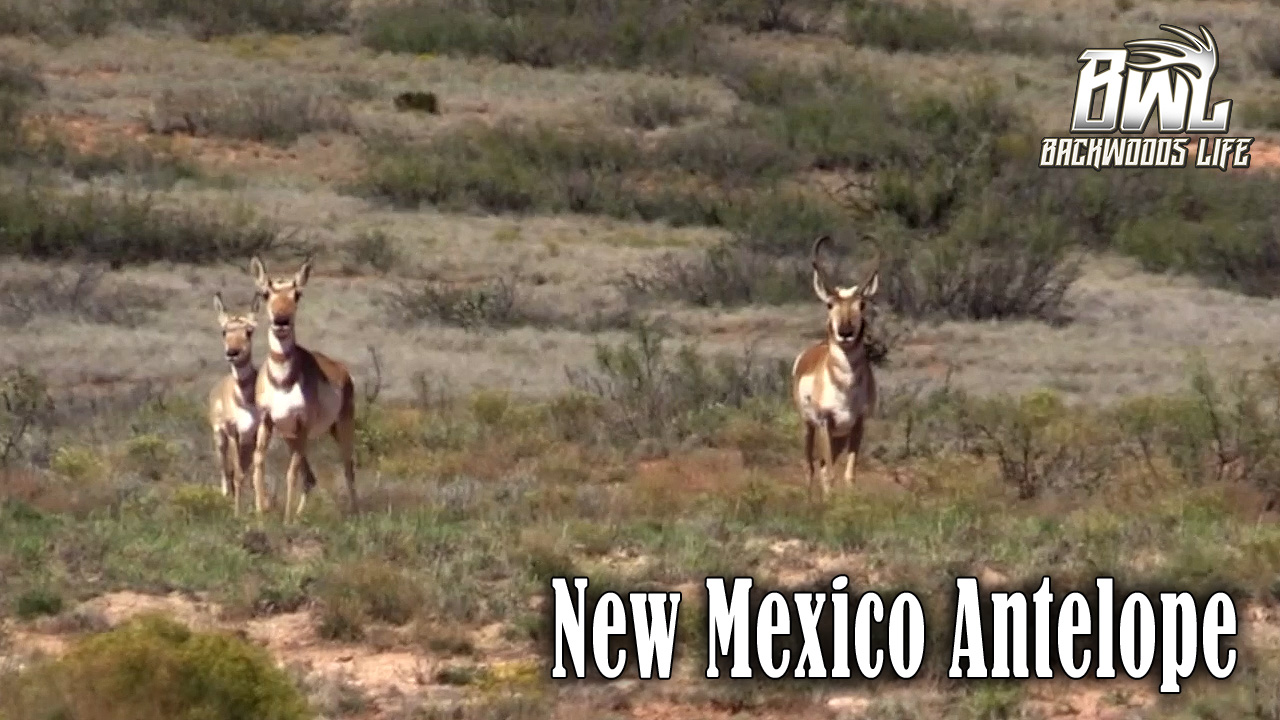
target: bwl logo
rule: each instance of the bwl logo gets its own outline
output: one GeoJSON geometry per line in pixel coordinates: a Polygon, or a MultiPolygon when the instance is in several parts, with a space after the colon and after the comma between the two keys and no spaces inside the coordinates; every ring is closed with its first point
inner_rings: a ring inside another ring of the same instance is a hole
{"type": "MultiPolygon", "coordinates": [[[[1223,134],[1228,131],[1233,101],[1229,99],[1210,104],[1211,85],[1218,69],[1218,48],[1210,31],[1200,25],[1201,36],[1170,24],[1159,28],[1184,39],[1185,43],[1160,38],[1126,41],[1124,49],[1085,49],[1077,60],[1084,64],[1079,74],[1070,129],[1073,134],[1100,134],[1143,135],[1154,114],[1158,119],[1158,133],[1180,137],[1048,137],[1043,139],[1040,168],[1091,167],[1098,171],[1104,167],[1185,167],[1188,155],[1186,133],[1223,134]],[[1093,110],[1098,93],[1102,95],[1100,112],[1095,116],[1093,110]]],[[[1249,167],[1248,150],[1254,138],[1201,138],[1196,155],[1195,167],[1249,167]]]]}

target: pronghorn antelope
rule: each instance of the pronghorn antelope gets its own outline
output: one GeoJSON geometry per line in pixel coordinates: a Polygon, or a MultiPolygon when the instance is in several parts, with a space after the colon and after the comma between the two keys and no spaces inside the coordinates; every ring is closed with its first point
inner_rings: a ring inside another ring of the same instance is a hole
{"type": "Polygon", "coordinates": [[[256,294],[248,314],[230,314],[226,310],[221,293],[214,293],[214,305],[222,335],[225,356],[232,370],[215,384],[209,395],[209,416],[216,452],[221,462],[223,494],[233,496],[236,514],[240,509],[241,488],[248,475],[249,464],[258,424],[258,413],[254,398],[257,373],[252,357],[252,340],[261,298],[256,294]]]}
{"type": "Polygon", "coordinates": [[[306,456],[308,440],[323,433],[329,432],[337,442],[352,513],[358,509],[354,472],[354,382],[344,363],[296,344],[295,323],[301,292],[311,272],[311,263],[308,259],[292,277],[270,278],[260,258],[253,257],[250,266],[260,296],[266,303],[270,354],[256,381],[256,401],[262,412],[253,457],[253,479],[256,512],[261,514],[265,503],[263,479],[266,452],[274,433],[279,433],[289,446],[291,457],[285,480],[286,488],[284,518],[289,521],[298,475],[302,473],[304,481],[295,514],[301,514],[315,481],[309,470],[306,456]]]}
{"type": "Polygon", "coordinates": [[[831,239],[824,235],[816,240],[813,247],[813,285],[815,293],[827,306],[826,338],[798,355],[793,365],[793,397],[805,427],[805,448],[810,494],[815,480],[815,441],[820,455],[821,466],[818,476],[822,495],[829,491],[829,477],[834,461],[842,451],[847,452],[844,480],[847,486],[853,485],[866,419],[876,408],[877,390],[865,342],[865,335],[869,321],[865,314],[867,301],[877,293],[879,277],[878,266],[864,284],[845,287],[832,286],[819,262],[819,251],[831,239]]]}
{"type": "MultiPolygon", "coordinates": [[[[240,511],[242,490],[249,477],[251,460],[259,421],[259,413],[255,398],[255,387],[258,371],[253,361],[252,350],[253,335],[262,297],[256,293],[247,314],[228,314],[220,292],[214,294],[214,305],[223,340],[224,354],[230,366],[230,373],[222,377],[211,390],[209,396],[209,419],[213,435],[216,453],[221,461],[223,494],[233,496],[236,514],[240,511]]],[[[313,478],[308,464],[302,469],[306,478],[313,478]]]]}

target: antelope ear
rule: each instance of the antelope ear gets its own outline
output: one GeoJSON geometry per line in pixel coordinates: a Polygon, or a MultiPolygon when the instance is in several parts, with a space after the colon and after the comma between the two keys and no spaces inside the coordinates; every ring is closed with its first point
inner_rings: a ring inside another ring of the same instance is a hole
{"type": "Polygon", "coordinates": [[[879,276],[879,272],[877,269],[871,276],[864,285],[860,292],[861,296],[865,298],[870,298],[875,296],[878,290],[879,276]]]}
{"type": "Polygon", "coordinates": [[[251,257],[250,266],[250,272],[254,279],[255,283],[259,289],[264,291],[268,289],[268,280],[264,264],[257,255],[251,257]]]}
{"type": "Polygon", "coordinates": [[[294,281],[296,286],[300,288],[306,285],[308,279],[312,269],[312,263],[310,259],[307,259],[295,275],[294,281]]]}
{"type": "Polygon", "coordinates": [[[214,297],[214,308],[217,314],[219,325],[225,324],[227,317],[225,310],[225,306],[220,292],[215,292],[214,297]]]}
{"type": "Polygon", "coordinates": [[[826,285],[825,280],[820,270],[815,268],[813,274],[813,286],[816,296],[824,303],[830,303],[832,299],[832,294],[826,285]]]}

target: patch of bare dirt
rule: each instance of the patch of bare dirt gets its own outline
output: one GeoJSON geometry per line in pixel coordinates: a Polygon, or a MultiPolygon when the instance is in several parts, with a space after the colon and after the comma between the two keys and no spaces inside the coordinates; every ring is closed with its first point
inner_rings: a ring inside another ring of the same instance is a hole
{"type": "Polygon", "coordinates": [[[356,138],[328,133],[304,137],[288,148],[254,141],[217,137],[195,137],[188,135],[156,136],[143,123],[115,124],[97,116],[79,115],[74,116],[46,116],[34,118],[32,122],[41,132],[58,137],[83,153],[106,152],[131,146],[148,148],[155,152],[186,159],[207,170],[218,173],[257,175],[276,174],[307,177],[322,183],[351,180],[363,166],[356,138]]]}
{"type": "Polygon", "coordinates": [[[1024,707],[1032,716],[1050,720],[1122,720],[1133,716],[1134,711],[1151,706],[1155,700],[1155,695],[1150,688],[1135,682],[1126,682],[1118,684],[1096,685],[1069,685],[1059,683],[1034,691],[1031,698],[1024,703],[1024,707]]]}
{"type": "MultiPolygon", "coordinates": [[[[217,604],[177,594],[158,596],[126,591],[108,594],[89,600],[73,610],[70,614],[101,618],[107,628],[144,614],[163,613],[196,629],[233,631],[266,648],[282,666],[300,672],[314,684],[341,683],[356,688],[367,701],[373,717],[383,717],[437,698],[458,698],[460,689],[435,682],[438,671],[449,659],[433,655],[414,646],[379,649],[366,644],[329,642],[315,636],[313,614],[306,610],[234,623],[220,621],[221,609],[217,604]]],[[[66,651],[76,634],[34,624],[13,626],[8,629],[8,647],[0,657],[21,663],[35,657],[59,655],[66,651]]],[[[477,634],[478,664],[510,662],[514,656],[527,663],[531,655],[525,647],[499,641],[501,629],[482,628],[477,634]],[[486,657],[485,650],[499,651],[504,659],[486,657]]]]}
{"type": "MultiPolygon", "coordinates": [[[[1273,142],[1262,138],[1256,138],[1249,148],[1250,163],[1248,169],[1229,167],[1228,170],[1274,170],[1280,167],[1280,143],[1273,142]]],[[[1188,150],[1194,157],[1198,155],[1201,138],[1192,138],[1195,142],[1188,146],[1188,150]]]]}
{"type": "Polygon", "coordinates": [[[1250,149],[1251,169],[1272,169],[1280,167],[1280,143],[1275,143],[1263,140],[1255,140],[1250,149]]]}
{"type": "MultiPolygon", "coordinates": [[[[362,718],[388,718],[422,705],[453,706],[469,701],[469,689],[436,682],[439,670],[456,661],[426,652],[415,646],[380,649],[367,644],[328,642],[315,637],[313,615],[307,610],[235,623],[220,622],[220,608],[214,603],[175,593],[163,596],[120,591],[89,600],[63,616],[32,623],[10,623],[4,628],[7,641],[0,661],[23,663],[34,657],[58,655],[65,652],[83,624],[65,619],[90,617],[108,628],[144,613],[165,613],[196,628],[231,630],[267,648],[281,665],[304,675],[311,686],[340,684],[357,689],[367,702],[362,718]]],[[[873,703],[870,695],[839,693],[781,707],[768,706],[745,709],[727,701],[710,699],[692,689],[705,686],[694,675],[654,687],[631,681],[616,683],[608,693],[597,693],[592,701],[569,693],[557,704],[559,717],[597,717],[601,711],[638,720],[672,720],[693,717],[715,720],[750,717],[756,720],[866,719],[873,703]]],[[[1070,683],[1055,681],[1030,684],[1023,710],[1048,720],[1120,720],[1154,704],[1155,694],[1149,683],[1124,681],[1070,683]]],[[[819,553],[797,538],[761,541],[782,582],[796,584],[839,573],[849,574],[854,587],[876,585],[879,575],[861,553],[819,553]]],[[[475,632],[476,662],[501,674],[503,668],[535,662],[529,648],[517,647],[505,638],[499,624],[475,632]]],[[[1242,638],[1254,647],[1280,647],[1280,608],[1252,604],[1241,608],[1242,638]]],[[[984,568],[984,578],[994,581],[1000,573],[984,568]]]]}

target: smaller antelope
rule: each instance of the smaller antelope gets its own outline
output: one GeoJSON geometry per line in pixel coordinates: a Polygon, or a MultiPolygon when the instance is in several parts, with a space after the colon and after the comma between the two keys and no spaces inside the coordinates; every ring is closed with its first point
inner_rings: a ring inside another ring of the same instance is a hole
{"type": "Polygon", "coordinates": [[[309,439],[328,431],[337,443],[352,513],[358,510],[354,471],[355,416],[353,379],[344,363],[296,344],[295,323],[298,304],[311,271],[311,263],[308,259],[292,277],[269,278],[261,260],[255,255],[250,266],[261,299],[265,301],[269,320],[269,357],[257,378],[255,395],[257,404],[262,410],[253,457],[253,479],[256,512],[261,515],[265,502],[263,483],[265,456],[273,434],[278,432],[290,447],[291,459],[286,473],[285,520],[289,521],[298,475],[302,473],[304,481],[295,514],[301,514],[315,481],[310,471],[306,456],[309,439]]]}
{"type": "Polygon", "coordinates": [[[829,491],[829,476],[835,459],[843,451],[848,453],[843,480],[848,487],[853,485],[866,419],[874,412],[877,402],[877,390],[865,342],[866,331],[869,321],[866,316],[867,302],[878,290],[879,271],[877,266],[862,286],[837,287],[831,284],[819,262],[819,251],[831,239],[824,235],[816,240],[813,247],[813,285],[815,293],[827,306],[826,338],[798,355],[793,365],[793,397],[805,427],[805,449],[810,491],[812,495],[815,477],[815,439],[820,453],[821,468],[818,477],[822,496],[829,491]]]}
{"type": "Polygon", "coordinates": [[[214,385],[209,396],[209,415],[216,451],[221,461],[223,481],[222,487],[224,496],[233,496],[236,515],[240,510],[241,488],[248,475],[249,463],[258,425],[258,412],[255,400],[255,385],[258,373],[252,358],[252,340],[261,298],[256,294],[247,314],[227,314],[221,292],[214,293],[214,305],[222,334],[225,356],[232,370],[214,385]]]}

